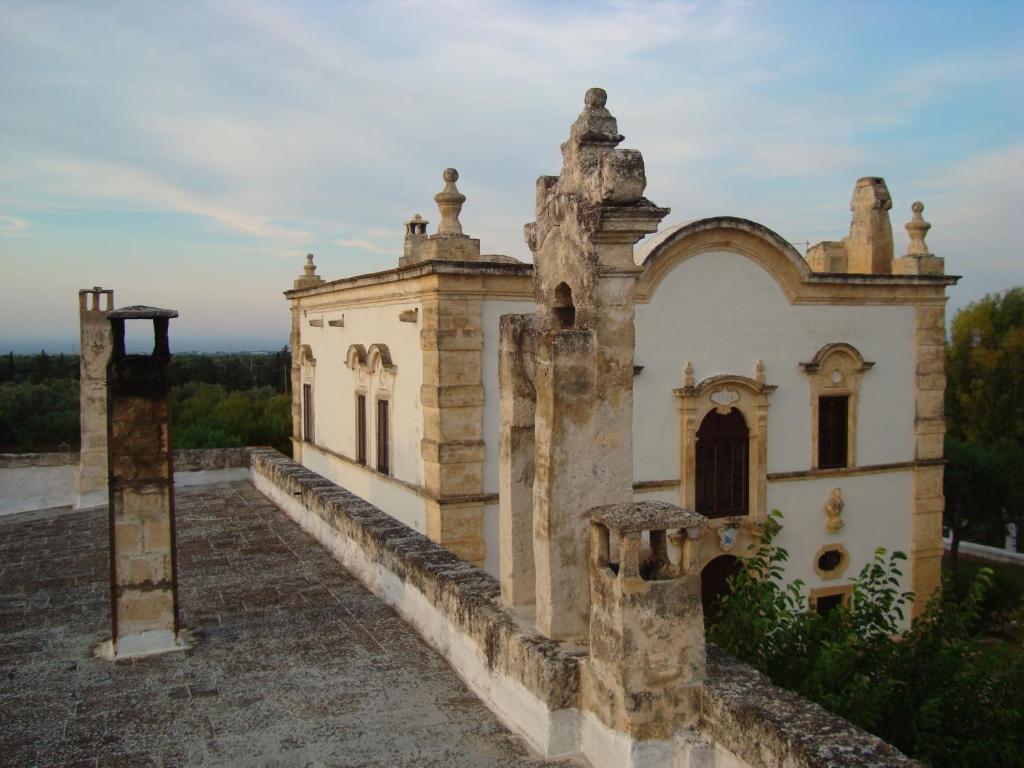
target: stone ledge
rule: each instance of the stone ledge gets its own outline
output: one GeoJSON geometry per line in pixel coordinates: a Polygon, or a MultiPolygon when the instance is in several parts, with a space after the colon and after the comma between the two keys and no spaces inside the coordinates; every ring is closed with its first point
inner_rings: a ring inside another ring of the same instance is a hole
{"type": "Polygon", "coordinates": [[[922,764],[905,756],[894,747],[795,693],[774,686],[766,676],[709,643],[707,647],[707,678],[701,693],[700,731],[753,767],[786,766],[790,768],[836,768],[854,765],[864,768],[923,768],[922,764]]]}
{"type": "Polygon", "coordinates": [[[67,452],[30,453],[0,454],[0,468],[41,467],[49,467],[75,465],[79,464],[79,451],[69,451],[67,452]]]}
{"type": "Polygon", "coordinates": [[[519,682],[550,710],[579,709],[579,674],[580,656],[557,642],[526,632],[498,604],[500,589],[498,581],[483,570],[467,562],[348,491],[271,449],[255,448],[251,450],[251,470],[297,500],[338,534],[352,541],[371,560],[417,591],[457,630],[475,642],[489,669],[519,682]]]}
{"type": "MultiPolygon", "coordinates": [[[[182,449],[173,451],[174,471],[199,471],[228,468],[240,468],[249,466],[249,448],[223,448],[219,449],[182,449]]],[[[48,467],[74,465],[79,463],[80,451],[68,451],[66,452],[32,453],[0,454],[0,468],[33,467],[48,467]]]]}

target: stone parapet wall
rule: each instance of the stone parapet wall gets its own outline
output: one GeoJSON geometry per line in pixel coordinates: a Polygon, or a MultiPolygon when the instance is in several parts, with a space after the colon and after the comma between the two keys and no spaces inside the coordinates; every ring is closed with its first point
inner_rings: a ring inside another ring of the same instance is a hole
{"type": "Polygon", "coordinates": [[[216,449],[183,449],[173,451],[174,472],[207,471],[217,469],[244,468],[249,466],[251,448],[220,448],[216,449]]]}
{"type": "Polygon", "coordinates": [[[0,454],[0,469],[31,467],[44,467],[77,466],[79,462],[79,452],[75,451],[69,452],[0,454]]]}
{"type": "MultiPolygon", "coordinates": [[[[53,453],[0,454],[0,515],[73,505],[78,498],[77,479],[80,455],[77,451],[53,453]]],[[[173,452],[176,485],[194,485],[236,479],[244,479],[248,473],[250,448],[177,450],[173,452]]],[[[106,504],[105,490],[96,505],[106,504]]]]}
{"type": "MultiPolygon", "coordinates": [[[[459,557],[360,498],[271,449],[256,448],[251,450],[252,472],[258,487],[266,493],[268,485],[295,500],[345,541],[339,543],[357,548],[360,558],[380,568],[380,573],[355,573],[374,591],[398,609],[405,619],[418,623],[406,613],[415,607],[395,604],[382,585],[394,580],[423,599],[446,621],[446,635],[460,635],[474,646],[492,676],[510,678],[548,710],[578,709],[580,656],[578,651],[523,629],[497,603],[501,591],[495,577],[459,557]]],[[[457,658],[448,658],[464,678],[468,676],[457,658]]],[[[307,530],[316,526],[300,521],[307,530]]]]}
{"type": "Polygon", "coordinates": [[[782,766],[789,768],[824,768],[855,765],[864,768],[923,768],[921,763],[907,757],[889,744],[795,693],[773,686],[767,677],[709,643],[707,650],[707,680],[700,694],[699,731],[742,761],[756,768],[782,766]]]}
{"type": "Polygon", "coordinates": [[[652,743],[646,753],[659,756],[653,763],[644,758],[643,743],[597,725],[592,715],[581,712],[580,680],[587,649],[542,637],[499,605],[499,581],[349,492],[271,449],[253,448],[250,455],[253,483],[339,558],[340,563],[389,604],[452,664],[467,685],[511,727],[547,756],[583,753],[595,765],[652,765],[674,753],[675,764],[708,767],[715,765],[802,768],[854,765],[882,768],[913,768],[919,765],[886,743],[795,694],[773,686],[766,677],[713,646],[708,646],[707,681],[698,694],[697,732],[681,729],[674,739],[652,743]]]}

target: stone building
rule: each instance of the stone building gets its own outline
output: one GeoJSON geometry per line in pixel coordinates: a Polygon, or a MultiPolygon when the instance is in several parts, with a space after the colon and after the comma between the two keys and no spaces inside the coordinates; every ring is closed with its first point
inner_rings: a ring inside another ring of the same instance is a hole
{"type": "MultiPolygon", "coordinates": [[[[479,241],[463,233],[457,171],[445,170],[436,234],[418,213],[405,224],[405,246],[393,270],[327,281],[316,274],[312,256],[291,290],[294,458],[500,578],[504,602],[535,614],[548,636],[582,636],[586,631],[588,507],[635,501],[671,502],[709,518],[696,554],[706,601],[716,593],[774,508],[785,513],[779,543],[791,553],[785,576],[804,580],[814,603],[823,611],[849,597],[849,581],[881,545],[911,556],[904,586],[917,592],[919,608],[938,582],[941,551],[945,288],[957,279],[944,275],[943,260],[928,253],[921,203],[913,203],[907,254],[896,256],[889,217],[892,201],[883,178],[866,176],[855,183],[849,236],[811,247],[806,258],[767,226],[738,217],[722,216],[657,227],[668,212],[642,197],[647,178],[639,152],[615,148],[622,138],[599,89],[593,89],[563,148],[563,176],[537,180],[538,220],[525,228],[534,263],[481,253],[479,241]],[[580,514],[560,522],[569,532],[562,543],[578,564],[570,582],[551,582],[552,524],[547,505],[573,501],[580,514]],[[593,331],[594,349],[577,351],[577,369],[553,366],[551,331],[593,331]],[[581,420],[548,418],[587,375],[599,396],[581,420]],[[537,377],[561,382],[549,404],[536,394],[537,377]],[[542,603],[541,595],[561,595],[577,613],[542,603]]],[[[668,551],[677,560],[684,547],[678,532],[669,536],[668,551]]]]}

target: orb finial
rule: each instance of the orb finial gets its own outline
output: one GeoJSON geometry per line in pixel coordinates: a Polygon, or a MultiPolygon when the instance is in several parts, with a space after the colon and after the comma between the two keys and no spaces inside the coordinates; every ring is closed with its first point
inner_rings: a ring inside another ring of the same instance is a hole
{"type": "Polygon", "coordinates": [[[913,215],[911,221],[905,224],[905,228],[910,236],[910,241],[906,255],[913,255],[918,256],[929,255],[929,251],[925,241],[925,237],[932,225],[925,221],[922,215],[924,208],[923,202],[915,201],[911,207],[913,215]]]}
{"type": "Polygon", "coordinates": [[[607,92],[603,89],[598,87],[594,87],[587,90],[584,101],[587,109],[599,109],[604,108],[607,102],[607,92]]]}
{"type": "Polygon", "coordinates": [[[466,199],[465,195],[461,194],[455,184],[459,177],[458,171],[453,168],[448,168],[442,173],[445,184],[443,190],[434,197],[440,211],[441,219],[438,228],[437,235],[464,235],[459,218],[462,206],[466,199]]]}

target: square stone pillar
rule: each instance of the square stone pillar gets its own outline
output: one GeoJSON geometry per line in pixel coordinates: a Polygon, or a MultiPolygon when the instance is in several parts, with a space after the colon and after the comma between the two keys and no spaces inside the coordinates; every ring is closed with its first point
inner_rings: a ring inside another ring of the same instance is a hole
{"type": "Polygon", "coordinates": [[[78,467],[74,508],[79,509],[104,505],[107,501],[107,445],[106,370],[111,351],[111,332],[107,314],[113,310],[113,290],[97,287],[79,290],[80,343],[80,458],[78,467]]]}
{"type": "Polygon", "coordinates": [[[170,399],[168,323],[178,312],[150,307],[131,307],[109,313],[113,347],[107,370],[108,467],[112,638],[108,650],[113,659],[180,649],[177,593],[170,399]],[[152,355],[128,355],[125,351],[125,320],[152,320],[156,340],[152,355]]]}
{"type": "Polygon", "coordinates": [[[696,719],[698,690],[706,676],[706,652],[701,594],[699,540],[708,519],[666,502],[635,502],[605,506],[590,510],[590,654],[581,671],[583,709],[596,715],[604,725],[640,740],[665,740],[696,719]],[[683,553],[679,565],[672,564],[667,551],[668,532],[683,532],[683,553]]]}
{"type": "Polygon", "coordinates": [[[533,487],[535,471],[535,437],[536,395],[533,383],[534,362],[533,353],[537,339],[534,318],[522,315],[504,315],[500,320],[499,375],[501,425],[499,445],[499,492],[500,504],[499,527],[500,579],[502,597],[506,605],[513,606],[534,605],[536,584],[533,535],[533,487]]]}
{"type": "Polygon", "coordinates": [[[585,514],[595,499],[604,500],[609,491],[614,492],[595,470],[599,446],[595,446],[594,420],[595,339],[593,331],[570,329],[545,333],[538,341],[535,378],[537,391],[533,499],[533,527],[536,580],[536,620],[539,629],[547,636],[560,639],[585,638],[589,619],[589,597],[587,558],[588,530],[585,514]]]}

